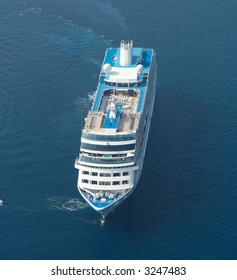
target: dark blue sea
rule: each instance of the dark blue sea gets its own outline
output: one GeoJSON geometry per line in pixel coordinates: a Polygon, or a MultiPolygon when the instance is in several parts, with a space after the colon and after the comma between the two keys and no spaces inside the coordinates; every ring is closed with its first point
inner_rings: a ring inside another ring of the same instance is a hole
{"type": "Polygon", "coordinates": [[[237,259],[237,54],[237,19],[236,14],[237,4],[236,0],[188,0],[149,0],[145,1],[105,0],[1,0],[0,5],[0,199],[4,202],[0,207],[0,259],[191,259],[237,259]],[[131,197],[109,216],[105,227],[101,227],[99,221],[100,216],[84,203],[77,190],[77,171],[74,167],[74,161],[79,152],[81,131],[87,111],[91,106],[91,100],[98,83],[99,72],[106,47],[118,47],[121,39],[132,39],[137,47],[153,48],[157,51],[158,74],[156,99],[143,171],[138,187],[131,197]]]}

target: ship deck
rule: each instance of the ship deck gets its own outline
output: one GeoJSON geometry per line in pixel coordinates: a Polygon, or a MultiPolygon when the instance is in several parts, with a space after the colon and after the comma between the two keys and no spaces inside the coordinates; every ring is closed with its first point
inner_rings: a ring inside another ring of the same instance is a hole
{"type": "Polygon", "coordinates": [[[117,132],[125,132],[130,133],[136,130],[138,127],[140,117],[140,113],[137,113],[137,107],[139,103],[140,95],[140,90],[131,90],[127,91],[123,90],[107,90],[103,92],[101,97],[99,106],[98,107],[98,111],[89,111],[86,121],[85,126],[85,131],[90,131],[101,132],[106,129],[110,128],[110,121],[108,115],[110,104],[113,100],[117,103],[115,104],[120,107],[120,112],[119,119],[116,124],[116,118],[114,121],[111,128],[117,129],[117,132]]]}
{"type": "Polygon", "coordinates": [[[91,111],[89,111],[86,120],[84,130],[85,132],[100,133],[134,133],[138,129],[140,117],[142,112],[148,85],[148,78],[150,70],[152,55],[153,57],[153,50],[149,49],[133,48],[132,61],[131,65],[122,68],[119,63],[120,59],[120,53],[119,49],[111,49],[113,48],[107,50],[102,66],[102,68],[95,98],[91,111]],[[126,73],[136,72],[136,67],[139,63],[144,67],[140,79],[133,83],[130,76],[126,77],[126,73]],[[111,102],[115,102],[116,106],[116,117],[111,120],[110,113],[110,106],[111,102]],[[108,63],[117,71],[111,71],[109,76],[103,71],[103,66],[108,63]],[[113,82],[117,76],[121,78],[122,77],[123,82],[113,82]]]}

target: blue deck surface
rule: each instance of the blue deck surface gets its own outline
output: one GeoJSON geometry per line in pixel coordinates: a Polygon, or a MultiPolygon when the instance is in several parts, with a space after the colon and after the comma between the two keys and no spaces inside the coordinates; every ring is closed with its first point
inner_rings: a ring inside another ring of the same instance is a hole
{"type": "Polygon", "coordinates": [[[112,119],[108,116],[110,116],[110,110],[108,110],[108,111],[105,122],[104,127],[104,128],[109,129],[116,129],[118,125],[121,112],[122,108],[123,105],[118,105],[116,108],[116,117],[112,119]]]}
{"type": "MultiPolygon", "coordinates": [[[[132,53],[133,57],[132,60],[132,64],[129,66],[120,66],[119,62],[120,60],[120,49],[118,48],[111,48],[106,51],[104,60],[102,66],[101,70],[101,74],[104,72],[103,69],[103,65],[109,63],[111,66],[116,67],[136,67],[138,58],[142,58],[140,64],[142,64],[144,68],[143,69],[143,73],[145,73],[149,74],[151,61],[153,53],[153,50],[151,49],[133,48],[133,52],[132,53]],[[114,59],[116,56],[116,60],[114,59]]],[[[96,97],[93,104],[92,109],[93,113],[99,111],[101,100],[102,100],[103,92],[108,89],[112,89],[115,87],[108,85],[105,84],[105,76],[101,75],[100,77],[99,84],[97,90],[96,97]]],[[[140,90],[140,96],[137,108],[137,112],[141,112],[142,111],[145,98],[145,96],[147,89],[147,78],[143,77],[142,85],[136,87],[140,90]]],[[[106,125],[110,125],[109,120],[108,122],[108,117],[106,117],[106,125]]],[[[112,123],[111,129],[116,123],[115,119],[112,123]]]]}

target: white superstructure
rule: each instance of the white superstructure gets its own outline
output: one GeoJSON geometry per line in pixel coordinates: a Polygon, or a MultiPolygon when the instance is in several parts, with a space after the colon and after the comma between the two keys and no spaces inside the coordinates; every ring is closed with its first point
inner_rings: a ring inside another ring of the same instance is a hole
{"type": "Polygon", "coordinates": [[[146,146],[156,91],[156,70],[155,53],[153,49],[133,48],[133,41],[121,41],[121,48],[110,48],[106,52],[93,105],[87,116],[81,138],[81,144],[79,157],[75,160],[75,167],[79,170],[78,175],[78,188],[81,194],[86,201],[90,205],[105,218],[110,212],[130,195],[135,188],[138,182],[141,173],[146,146]]]}

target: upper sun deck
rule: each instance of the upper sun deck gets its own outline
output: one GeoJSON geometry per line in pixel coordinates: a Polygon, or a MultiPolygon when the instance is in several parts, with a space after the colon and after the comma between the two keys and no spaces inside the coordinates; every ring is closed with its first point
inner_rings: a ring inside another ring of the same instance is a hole
{"type": "Polygon", "coordinates": [[[105,75],[108,81],[115,76],[119,80],[124,80],[124,83],[135,83],[139,81],[143,77],[138,77],[138,73],[137,66],[142,64],[143,68],[142,71],[143,75],[147,76],[149,74],[152,57],[154,52],[152,49],[132,48],[131,53],[131,60],[129,65],[121,65],[121,53],[120,48],[111,48],[107,49],[101,71],[101,76],[105,75]],[[104,65],[111,65],[111,70],[109,74],[104,71],[104,65]],[[131,79],[135,79],[132,82],[131,79]]]}
{"type": "Polygon", "coordinates": [[[83,131],[95,133],[107,133],[111,134],[120,132],[123,133],[134,133],[138,128],[141,113],[142,113],[144,103],[147,90],[148,80],[154,52],[152,49],[133,48],[133,41],[121,41],[121,48],[113,48],[107,49],[101,70],[99,81],[95,98],[91,111],[89,111],[83,131]]]}

